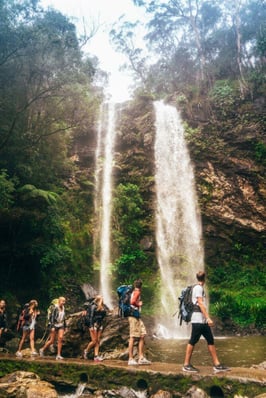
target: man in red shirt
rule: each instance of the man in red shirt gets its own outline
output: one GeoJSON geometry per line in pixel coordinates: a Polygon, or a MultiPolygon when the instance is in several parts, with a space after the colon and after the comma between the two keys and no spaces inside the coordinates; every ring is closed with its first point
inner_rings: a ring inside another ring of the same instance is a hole
{"type": "Polygon", "coordinates": [[[132,293],[130,303],[133,310],[133,314],[136,316],[128,316],[129,322],[130,335],[129,338],[129,356],[128,365],[132,366],[133,365],[147,365],[152,363],[144,357],[144,338],[147,333],[145,326],[143,322],[140,317],[141,309],[143,303],[141,300],[141,293],[142,281],[138,278],[134,283],[134,289],[132,293]],[[133,352],[134,342],[135,338],[139,339],[138,344],[138,362],[133,357],[133,352]]]}

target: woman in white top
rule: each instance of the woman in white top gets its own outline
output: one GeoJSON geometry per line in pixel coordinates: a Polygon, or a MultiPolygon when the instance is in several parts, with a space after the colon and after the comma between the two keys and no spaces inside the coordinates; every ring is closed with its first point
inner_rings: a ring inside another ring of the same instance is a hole
{"type": "Polygon", "coordinates": [[[64,297],[59,297],[58,302],[54,307],[53,311],[52,311],[50,320],[49,324],[50,330],[50,334],[48,339],[43,347],[39,351],[41,357],[45,356],[44,355],[44,351],[50,346],[54,344],[55,339],[57,334],[57,351],[56,360],[60,360],[64,358],[61,356],[63,341],[63,337],[65,332],[66,326],[66,322],[65,307],[64,307],[66,300],[64,297]]]}

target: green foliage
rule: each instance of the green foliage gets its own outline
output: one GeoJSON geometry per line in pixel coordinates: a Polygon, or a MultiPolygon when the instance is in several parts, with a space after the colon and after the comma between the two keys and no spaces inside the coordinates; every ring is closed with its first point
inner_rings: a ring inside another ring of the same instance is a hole
{"type": "Polygon", "coordinates": [[[116,275],[117,280],[121,283],[130,283],[138,277],[143,277],[145,274],[145,266],[147,261],[147,257],[142,250],[133,250],[129,253],[123,254],[115,261],[114,268],[116,272],[117,276],[116,275]]]}
{"type": "Polygon", "coordinates": [[[139,246],[139,241],[143,233],[143,225],[142,221],[143,215],[143,201],[139,191],[139,186],[129,183],[127,184],[119,184],[114,195],[113,206],[113,237],[115,242],[118,246],[120,251],[127,254],[139,246]]]}
{"type": "Polygon", "coordinates": [[[219,80],[217,81],[216,81],[210,93],[211,100],[214,105],[221,110],[222,114],[224,115],[229,111],[230,111],[234,104],[236,99],[236,94],[237,94],[234,88],[231,83],[227,80],[219,80]]]}
{"type": "Polygon", "coordinates": [[[263,164],[265,164],[266,160],[266,147],[265,143],[264,143],[260,141],[255,144],[255,157],[257,161],[263,164]]]}
{"type": "Polygon", "coordinates": [[[266,308],[265,295],[265,291],[257,290],[253,288],[249,288],[249,289],[238,291],[222,289],[217,290],[213,289],[210,290],[210,294],[211,298],[216,300],[212,307],[212,312],[222,320],[232,319],[237,324],[243,327],[252,326],[260,328],[266,328],[265,315],[266,308]]]}
{"type": "Polygon", "coordinates": [[[208,273],[210,281],[210,296],[212,312],[223,320],[227,319],[231,319],[237,324],[244,327],[251,325],[261,328],[265,327],[265,318],[266,302],[265,298],[266,276],[264,270],[265,249],[260,243],[254,244],[244,244],[236,240],[231,252],[224,256],[219,267],[214,268],[210,268],[208,273]]]}
{"type": "Polygon", "coordinates": [[[7,174],[6,170],[0,170],[0,210],[6,209],[11,207],[14,202],[14,198],[13,196],[15,189],[14,182],[8,178],[8,174],[7,174]]]}

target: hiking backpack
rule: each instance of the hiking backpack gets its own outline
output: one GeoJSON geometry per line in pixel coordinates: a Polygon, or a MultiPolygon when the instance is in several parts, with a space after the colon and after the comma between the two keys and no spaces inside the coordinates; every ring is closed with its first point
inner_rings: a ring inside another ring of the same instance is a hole
{"type": "Polygon", "coordinates": [[[50,304],[48,308],[47,309],[47,314],[46,325],[47,327],[50,323],[51,325],[51,318],[56,305],[58,304],[58,298],[54,299],[53,299],[50,304]]]}
{"type": "Polygon", "coordinates": [[[23,326],[25,322],[25,315],[27,312],[29,308],[29,303],[26,303],[21,309],[20,313],[19,314],[17,324],[17,329],[16,327],[17,331],[18,331],[23,328],[23,326]]]}
{"type": "Polygon", "coordinates": [[[133,286],[131,285],[122,285],[117,288],[118,300],[118,315],[121,317],[127,317],[131,315],[132,315],[132,309],[130,303],[131,295],[133,291],[133,286]]]}
{"type": "Polygon", "coordinates": [[[181,291],[181,294],[179,298],[179,313],[178,317],[180,318],[180,326],[182,323],[182,321],[189,322],[191,321],[191,317],[195,307],[192,301],[192,295],[193,289],[195,285],[189,285],[181,291]]]}
{"type": "Polygon", "coordinates": [[[83,320],[85,326],[90,326],[90,322],[92,306],[94,303],[95,297],[91,297],[87,299],[89,300],[85,302],[84,305],[83,305],[86,311],[86,315],[85,315],[81,318],[85,318],[83,320]]]}

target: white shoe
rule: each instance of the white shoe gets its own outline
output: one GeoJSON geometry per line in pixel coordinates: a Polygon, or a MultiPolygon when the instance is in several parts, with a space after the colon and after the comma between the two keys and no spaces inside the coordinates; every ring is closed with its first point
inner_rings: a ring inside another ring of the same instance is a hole
{"type": "Polygon", "coordinates": [[[135,359],[129,359],[128,361],[128,365],[130,366],[134,366],[139,364],[138,363],[135,359]]]}
{"type": "Polygon", "coordinates": [[[148,360],[144,357],[138,360],[138,362],[139,365],[147,365],[151,364],[151,361],[148,360]]]}
{"type": "Polygon", "coordinates": [[[64,359],[61,355],[57,355],[56,358],[56,360],[63,360],[64,359]]]}
{"type": "Polygon", "coordinates": [[[39,352],[40,357],[44,357],[44,350],[42,349],[40,349],[39,352]]]}
{"type": "Polygon", "coordinates": [[[87,357],[88,351],[86,350],[84,350],[83,354],[83,358],[87,360],[88,358],[87,357]]]}
{"type": "Polygon", "coordinates": [[[18,357],[22,357],[23,356],[21,351],[17,351],[15,355],[18,357]]]}
{"type": "Polygon", "coordinates": [[[31,356],[37,356],[39,354],[35,351],[32,351],[31,354],[31,356]]]}

